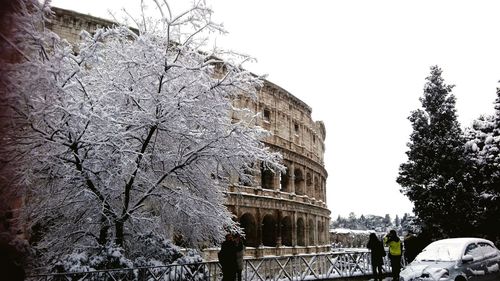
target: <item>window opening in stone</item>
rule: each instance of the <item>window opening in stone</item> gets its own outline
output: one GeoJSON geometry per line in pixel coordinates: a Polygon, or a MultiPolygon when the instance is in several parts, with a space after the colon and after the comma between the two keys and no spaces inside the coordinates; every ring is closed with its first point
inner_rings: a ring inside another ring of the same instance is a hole
{"type": "Polygon", "coordinates": [[[324,243],[323,238],[324,227],[322,222],[318,222],[318,232],[317,230],[318,238],[318,244],[322,244],[324,243]]]}
{"type": "Polygon", "coordinates": [[[319,186],[319,182],[318,177],[315,176],[314,179],[314,185],[315,197],[316,199],[320,199],[321,197],[321,192],[319,186]]]}
{"type": "Polygon", "coordinates": [[[292,243],[292,229],[293,231],[292,224],[292,220],[290,216],[287,216],[282,219],[281,228],[281,235],[282,245],[287,246],[293,246],[292,243]]]}
{"type": "Polygon", "coordinates": [[[305,228],[304,221],[302,218],[298,218],[297,221],[297,245],[300,246],[305,246],[305,228]]]}
{"type": "Polygon", "coordinates": [[[269,109],[265,108],[263,112],[263,114],[264,120],[269,121],[270,121],[271,114],[269,109]]]}
{"type": "Polygon", "coordinates": [[[289,192],[289,177],[287,171],[289,170],[288,167],[287,167],[286,171],[280,173],[280,190],[284,192],[289,192]]]}
{"type": "Polygon", "coordinates": [[[262,225],[262,241],[264,246],[268,246],[275,247],[276,245],[276,221],[273,215],[267,215],[263,218],[262,225]]]}
{"type": "Polygon", "coordinates": [[[313,245],[315,244],[314,240],[315,236],[315,227],[314,222],[311,218],[309,221],[309,245],[313,245]]]}
{"type": "Polygon", "coordinates": [[[306,178],[306,183],[309,188],[312,184],[312,177],[310,173],[307,173],[306,178]]]}
{"type": "Polygon", "coordinates": [[[274,189],[274,183],[273,185],[274,176],[274,172],[263,165],[261,165],[261,187],[265,189],[274,189]]]}
{"type": "Polygon", "coordinates": [[[256,247],[258,246],[257,235],[257,230],[255,220],[253,215],[249,213],[246,213],[240,217],[240,225],[243,230],[244,230],[245,236],[245,245],[248,246],[252,247],[256,247]]]}
{"type": "Polygon", "coordinates": [[[299,169],[295,169],[294,174],[295,177],[294,181],[295,189],[295,193],[298,195],[304,195],[304,181],[302,171],[299,169]]]}

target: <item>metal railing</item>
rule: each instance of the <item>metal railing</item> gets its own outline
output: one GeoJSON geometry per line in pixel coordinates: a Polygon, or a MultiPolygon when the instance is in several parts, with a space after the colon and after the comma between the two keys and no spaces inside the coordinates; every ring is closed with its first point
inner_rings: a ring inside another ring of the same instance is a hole
{"type": "MultiPolygon", "coordinates": [[[[242,279],[248,281],[285,281],[322,280],[372,275],[370,251],[362,249],[351,249],[337,252],[274,257],[267,257],[252,259],[245,259],[242,279]]],[[[199,281],[217,281],[222,279],[222,271],[219,262],[203,262],[194,264],[176,264],[165,266],[103,270],[73,273],[59,273],[30,276],[25,280],[34,281],[102,281],[132,280],[137,281],[182,281],[186,280],[199,281]]],[[[386,272],[390,272],[390,267],[385,257],[383,268],[386,272]]]]}

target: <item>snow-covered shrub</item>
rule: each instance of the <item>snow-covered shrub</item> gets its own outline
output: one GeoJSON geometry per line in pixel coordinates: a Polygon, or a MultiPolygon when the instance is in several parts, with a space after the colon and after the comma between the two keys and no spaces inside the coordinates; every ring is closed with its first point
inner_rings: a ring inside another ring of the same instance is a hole
{"type": "MultiPolygon", "coordinates": [[[[67,272],[76,273],[108,269],[155,267],[147,270],[141,269],[130,271],[112,272],[114,278],[121,278],[125,280],[134,280],[144,278],[153,274],[157,277],[164,276],[164,279],[172,278],[176,280],[205,280],[208,275],[207,269],[200,263],[204,261],[197,251],[190,249],[184,254],[178,246],[174,245],[171,241],[153,233],[140,235],[126,255],[124,249],[113,244],[98,248],[91,248],[86,251],[76,250],[72,253],[58,260],[52,268],[52,272],[67,272]]],[[[76,274],[70,277],[80,279],[84,275],[76,274]]],[[[96,274],[91,276],[97,280],[102,276],[96,274]]]]}
{"type": "Polygon", "coordinates": [[[165,278],[169,278],[177,280],[204,280],[208,273],[205,267],[199,264],[204,261],[197,251],[190,249],[183,255],[181,249],[170,240],[162,236],[151,233],[140,235],[132,247],[137,250],[131,250],[130,252],[135,255],[134,263],[135,267],[160,267],[155,269],[150,269],[155,275],[160,276],[165,272],[165,278]],[[174,267],[162,267],[168,265],[174,265],[174,267]]]}
{"type": "Polygon", "coordinates": [[[131,246],[131,255],[136,257],[134,260],[134,264],[139,267],[146,266],[158,266],[171,264],[183,256],[179,247],[173,244],[172,241],[158,235],[151,233],[139,235],[135,244],[131,246]]]}
{"type": "Polygon", "coordinates": [[[208,275],[207,268],[199,265],[201,264],[198,264],[204,260],[202,258],[197,251],[189,249],[186,254],[177,260],[177,264],[183,265],[181,272],[183,276],[182,280],[188,279],[197,280],[205,280],[208,275]]]}
{"type": "Polygon", "coordinates": [[[186,253],[186,254],[179,258],[176,262],[176,263],[181,264],[191,264],[203,262],[203,259],[198,252],[198,251],[191,249],[189,249],[186,253]]]}
{"type": "Polygon", "coordinates": [[[71,254],[63,256],[53,267],[53,271],[58,272],[83,272],[103,269],[126,268],[130,268],[134,267],[134,263],[124,255],[124,249],[113,244],[109,244],[104,247],[98,248],[93,250],[89,249],[88,251],[76,250],[71,254]]]}

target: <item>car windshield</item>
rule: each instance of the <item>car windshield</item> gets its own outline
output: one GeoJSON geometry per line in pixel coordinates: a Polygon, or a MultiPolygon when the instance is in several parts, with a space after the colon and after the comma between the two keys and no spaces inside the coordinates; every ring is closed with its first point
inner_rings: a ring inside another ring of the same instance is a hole
{"type": "Polygon", "coordinates": [[[421,261],[455,261],[460,258],[463,247],[463,243],[459,243],[447,242],[445,243],[441,242],[439,243],[433,243],[427,246],[416,258],[416,260],[421,261]]]}

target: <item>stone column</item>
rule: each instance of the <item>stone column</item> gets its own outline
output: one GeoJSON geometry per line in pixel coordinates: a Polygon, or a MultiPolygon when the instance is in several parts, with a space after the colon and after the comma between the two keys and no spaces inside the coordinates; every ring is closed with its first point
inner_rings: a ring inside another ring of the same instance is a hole
{"type": "Polygon", "coordinates": [[[305,195],[310,198],[311,198],[310,191],[310,189],[307,183],[308,179],[308,173],[310,172],[306,165],[303,171],[303,176],[304,180],[303,183],[303,187],[304,195],[305,195]]]}
{"type": "Polygon", "coordinates": [[[322,178],[321,182],[322,190],[322,198],[323,202],[327,203],[326,202],[326,179],[322,178]]]}
{"type": "Polygon", "coordinates": [[[293,162],[292,161],[290,165],[289,178],[289,192],[291,193],[295,193],[295,163],[293,162]]]}
{"type": "Polygon", "coordinates": [[[283,218],[282,212],[281,210],[277,210],[276,231],[276,245],[277,247],[281,247],[282,245],[282,216],[283,218]]]}
{"type": "Polygon", "coordinates": [[[278,172],[276,172],[273,177],[273,189],[276,191],[280,191],[280,173],[278,172]]]}
{"type": "Polygon", "coordinates": [[[314,244],[317,245],[319,244],[320,239],[320,235],[321,235],[319,231],[318,232],[318,227],[319,223],[318,218],[315,214],[314,216],[314,221],[313,219],[314,225],[314,244]]]}
{"type": "Polygon", "coordinates": [[[309,224],[309,216],[311,216],[307,213],[305,214],[304,229],[304,238],[305,246],[310,246],[309,239],[309,231],[310,233],[309,224]]]}
{"type": "Polygon", "coordinates": [[[324,234],[324,243],[326,244],[330,244],[330,230],[329,219],[327,216],[325,219],[324,217],[325,225],[324,223],[325,227],[323,232],[324,234]]]}
{"type": "Polygon", "coordinates": [[[324,223],[324,219],[321,217],[319,217],[318,222],[317,233],[318,231],[317,237],[318,241],[317,242],[318,245],[322,245],[324,244],[323,241],[324,223]],[[321,227],[322,225],[323,227],[323,228],[321,227]]]}
{"type": "Polygon", "coordinates": [[[323,218],[324,223],[322,224],[324,225],[323,232],[323,244],[330,244],[329,241],[329,231],[330,225],[329,227],[329,222],[328,218],[323,218]]]}
{"type": "Polygon", "coordinates": [[[256,243],[258,246],[259,247],[263,246],[262,235],[262,218],[261,213],[259,208],[257,208],[256,211],[256,243]]]}
{"type": "Polygon", "coordinates": [[[314,195],[314,199],[316,199],[316,201],[323,200],[321,197],[321,181],[317,180],[322,176],[317,173],[313,173],[313,183],[314,195]]]}

